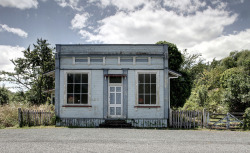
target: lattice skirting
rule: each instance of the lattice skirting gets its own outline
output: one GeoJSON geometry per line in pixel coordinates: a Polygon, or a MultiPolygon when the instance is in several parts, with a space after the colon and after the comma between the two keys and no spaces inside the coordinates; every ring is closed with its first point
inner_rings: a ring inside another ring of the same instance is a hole
{"type": "MultiPolygon", "coordinates": [[[[100,124],[104,123],[106,119],[100,118],[61,118],[57,120],[56,123],[57,126],[63,126],[88,127],[99,127],[100,124]]],[[[125,119],[127,123],[131,123],[133,127],[148,128],[166,128],[168,124],[167,123],[167,119],[125,119]]]]}

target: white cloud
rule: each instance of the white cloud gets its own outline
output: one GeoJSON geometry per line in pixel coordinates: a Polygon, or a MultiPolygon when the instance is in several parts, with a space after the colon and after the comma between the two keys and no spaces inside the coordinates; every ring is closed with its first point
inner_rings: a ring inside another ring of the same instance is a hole
{"type": "MultiPolygon", "coordinates": [[[[180,1],[167,0],[161,5],[154,1],[147,1],[147,0],[140,4],[140,8],[136,8],[139,4],[135,4],[136,2],[131,2],[131,6],[127,7],[126,5],[120,7],[112,0],[101,0],[102,6],[115,5],[118,9],[114,15],[106,17],[98,21],[98,26],[93,32],[86,30],[86,27],[78,26],[79,32],[80,35],[89,42],[94,43],[156,43],[157,41],[164,40],[174,43],[178,46],[180,50],[185,49],[193,52],[197,51],[203,55],[206,59],[211,60],[216,57],[218,59],[228,56],[229,52],[235,50],[250,49],[250,37],[250,29],[237,33],[233,33],[229,35],[223,35],[225,27],[230,25],[237,21],[238,15],[227,8],[227,4],[218,0],[213,0],[211,6],[208,6],[204,1],[192,0],[186,0],[181,3],[177,3],[180,1]],[[170,2],[165,9],[166,2],[170,2]]],[[[99,0],[92,0],[88,2],[96,2],[99,0]]],[[[85,21],[83,25],[86,25],[85,21]]]]}
{"type": "Polygon", "coordinates": [[[196,0],[178,0],[180,1],[176,0],[164,0],[164,5],[175,9],[177,11],[183,13],[192,13],[206,6],[206,3],[204,1],[196,0]]]}
{"type": "Polygon", "coordinates": [[[244,49],[249,49],[250,51],[250,29],[246,29],[245,31],[242,31],[236,34],[232,34],[218,37],[210,41],[205,41],[190,48],[189,51],[196,52],[201,52],[204,58],[211,61],[213,58],[220,59],[224,57],[228,56],[231,51],[235,51],[236,50],[240,51],[244,49]]]}
{"type": "Polygon", "coordinates": [[[10,60],[13,59],[20,58],[18,57],[23,57],[23,55],[22,51],[26,49],[25,48],[18,46],[14,46],[0,45],[0,70],[2,70],[12,72],[14,71],[14,65],[12,64],[10,60]]]}
{"type": "Polygon", "coordinates": [[[88,20],[89,16],[89,14],[87,13],[82,13],[84,14],[79,15],[81,14],[76,14],[74,18],[72,19],[71,24],[72,29],[80,29],[86,27],[86,21],[88,20]]]}
{"type": "Polygon", "coordinates": [[[21,37],[27,38],[28,35],[29,34],[21,29],[17,28],[12,28],[5,24],[0,24],[0,33],[2,31],[6,31],[17,35],[21,37]]]}
{"type": "Polygon", "coordinates": [[[150,0],[89,0],[89,2],[99,2],[103,8],[104,7],[105,7],[109,5],[112,5],[116,7],[120,10],[128,10],[130,11],[135,9],[135,8],[147,3],[150,0]]]}
{"type": "Polygon", "coordinates": [[[75,10],[80,11],[84,10],[83,9],[83,7],[82,6],[78,6],[79,0],[55,0],[58,4],[60,6],[64,8],[65,7],[70,7],[75,10]]]}
{"type": "Polygon", "coordinates": [[[216,38],[222,34],[224,27],[231,24],[236,20],[237,16],[236,14],[230,15],[230,13],[226,11],[218,9],[213,9],[210,7],[202,11],[198,11],[194,14],[185,16],[172,11],[165,10],[164,8],[159,9],[155,9],[155,3],[150,2],[145,5],[142,9],[136,11],[126,12],[121,11],[112,16],[107,17],[98,22],[100,23],[97,33],[90,33],[86,34],[83,29],[80,33],[83,37],[87,37],[88,41],[95,41],[105,43],[154,43],[160,40],[164,40],[169,41],[175,43],[182,48],[186,48],[191,47],[203,41],[209,41],[216,38]]]}
{"type": "Polygon", "coordinates": [[[17,8],[22,10],[27,9],[33,8],[37,8],[38,4],[38,1],[36,0],[0,0],[0,5],[3,7],[12,7],[17,8]]]}

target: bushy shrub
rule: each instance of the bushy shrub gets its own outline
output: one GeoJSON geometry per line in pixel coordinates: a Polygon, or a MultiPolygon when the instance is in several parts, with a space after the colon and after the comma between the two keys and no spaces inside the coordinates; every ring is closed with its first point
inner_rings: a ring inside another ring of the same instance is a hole
{"type": "Polygon", "coordinates": [[[245,111],[244,115],[245,119],[244,120],[244,128],[246,129],[250,129],[250,107],[248,107],[245,111]]]}
{"type": "Polygon", "coordinates": [[[21,108],[22,110],[26,109],[27,110],[42,110],[54,112],[54,107],[55,106],[46,104],[40,105],[32,105],[28,103],[23,104],[17,103],[12,103],[8,104],[0,106],[0,128],[10,127],[17,126],[18,126],[18,108],[21,108]]]}

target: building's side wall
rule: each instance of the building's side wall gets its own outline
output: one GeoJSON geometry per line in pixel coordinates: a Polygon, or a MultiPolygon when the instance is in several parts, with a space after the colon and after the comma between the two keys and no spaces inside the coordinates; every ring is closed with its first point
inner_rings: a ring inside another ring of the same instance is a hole
{"type": "Polygon", "coordinates": [[[63,107],[63,105],[66,105],[65,97],[66,95],[66,87],[65,83],[66,83],[65,71],[63,70],[61,70],[60,79],[61,88],[60,89],[60,115],[61,118],[103,118],[103,71],[101,70],[90,70],[91,76],[91,83],[90,81],[91,87],[91,92],[89,96],[91,96],[90,101],[91,99],[90,103],[91,107],[63,107]]]}

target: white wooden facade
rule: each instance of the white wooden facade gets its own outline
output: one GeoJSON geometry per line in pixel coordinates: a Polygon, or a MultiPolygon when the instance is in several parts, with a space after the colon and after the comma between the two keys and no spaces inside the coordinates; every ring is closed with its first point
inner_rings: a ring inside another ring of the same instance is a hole
{"type": "Polygon", "coordinates": [[[72,45],[66,45],[60,44],[56,46],[56,60],[55,81],[56,85],[55,92],[55,107],[57,117],[61,119],[56,123],[59,125],[86,126],[88,125],[97,126],[102,123],[105,119],[125,119],[133,125],[137,127],[167,127],[167,123],[169,111],[169,91],[170,87],[169,80],[172,77],[177,77],[181,75],[168,69],[168,52],[167,45],[139,44],[118,44],[72,45]]]}

